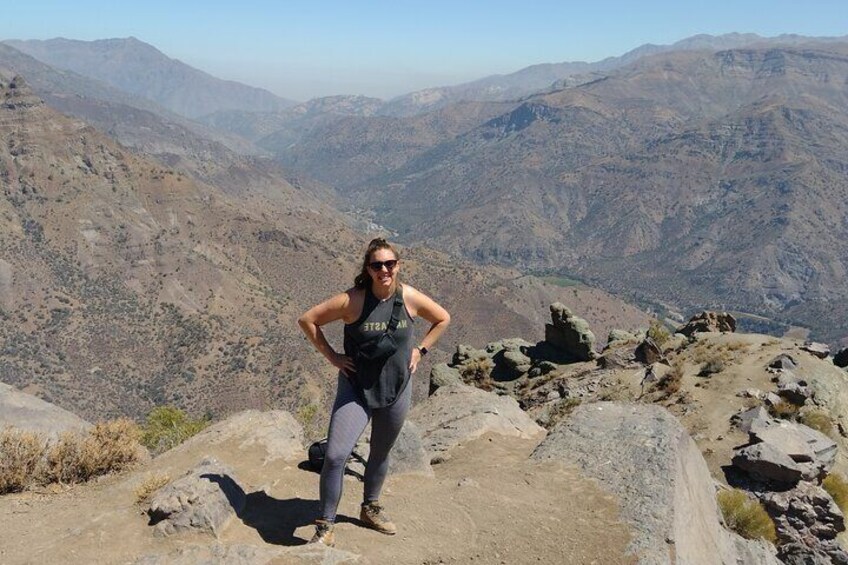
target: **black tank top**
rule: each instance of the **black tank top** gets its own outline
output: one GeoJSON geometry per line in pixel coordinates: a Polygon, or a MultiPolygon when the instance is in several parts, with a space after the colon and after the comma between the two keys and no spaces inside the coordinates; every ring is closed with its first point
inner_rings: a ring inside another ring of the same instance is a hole
{"type": "MultiPolygon", "coordinates": [[[[392,405],[407,385],[410,378],[409,366],[414,339],[414,323],[404,306],[400,312],[398,324],[393,336],[398,347],[396,351],[388,357],[380,372],[379,378],[365,390],[361,385],[356,387],[367,404],[372,407],[380,407],[392,405]]],[[[362,313],[355,322],[344,326],[344,351],[346,356],[356,359],[359,345],[384,333],[391,318],[395,295],[381,302],[368,286],[365,290],[362,313]]],[[[357,380],[353,377],[352,382],[357,385],[357,380]]]]}

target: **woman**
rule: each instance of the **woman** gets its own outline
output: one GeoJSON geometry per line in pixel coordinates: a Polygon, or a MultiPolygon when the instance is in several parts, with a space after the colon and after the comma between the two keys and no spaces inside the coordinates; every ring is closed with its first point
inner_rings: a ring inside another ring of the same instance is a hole
{"type": "Polygon", "coordinates": [[[320,481],[320,516],[316,523],[316,532],[311,541],[332,546],[334,542],[333,528],[342,489],[345,464],[369,420],[373,420],[369,456],[364,477],[364,496],[360,518],[367,526],[391,536],[397,531],[379,503],[379,495],[388,470],[388,455],[400,431],[411,403],[412,387],[410,379],[422,357],[436,342],[449,324],[450,317],[447,311],[427,296],[410,286],[399,282],[400,257],[396,249],[383,238],[371,240],[364,255],[360,273],[355,279],[354,287],[310,309],[297,322],[313,344],[339,372],[337,394],[332,411],[326,453],[320,481]],[[344,320],[344,353],[338,353],[330,346],[320,327],[335,320],[344,320]],[[414,319],[419,316],[430,322],[430,328],[416,346],[414,339],[414,319]]]}

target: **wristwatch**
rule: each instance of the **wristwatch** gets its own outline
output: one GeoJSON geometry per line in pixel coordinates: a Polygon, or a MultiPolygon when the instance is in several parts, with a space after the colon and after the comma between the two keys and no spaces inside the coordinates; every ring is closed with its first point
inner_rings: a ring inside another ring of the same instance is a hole
{"type": "Polygon", "coordinates": [[[422,357],[428,353],[428,349],[427,348],[423,346],[420,346],[416,349],[418,349],[422,357]]]}

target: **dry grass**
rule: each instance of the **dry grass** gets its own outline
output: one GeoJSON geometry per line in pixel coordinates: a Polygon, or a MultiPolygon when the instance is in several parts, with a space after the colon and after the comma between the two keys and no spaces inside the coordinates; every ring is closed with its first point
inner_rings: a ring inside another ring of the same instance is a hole
{"type": "Polygon", "coordinates": [[[708,361],[702,365],[699,371],[698,376],[704,377],[708,377],[714,374],[720,373],[726,368],[726,364],[724,360],[720,357],[716,357],[708,361]]]}
{"type": "Polygon", "coordinates": [[[44,451],[44,440],[36,434],[11,428],[0,431],[0,494],[22,491],[31,483],[36,475],[44,451]]]}
{"type": "Polygon", "coordinates": [[[763,539],[772,543],[776,542],[776,534],[774,522],[760,503],[748,497],[746,493],[738,489],[718,491],[717,502],[728,527],[746,539],[763,539]]]}
{"type": "Polygon", "coordinates": [[[848,512],[848,480],[842,475],[836,472],[832,472],[826,477],[822,483],[822,487],[828,492],[842,511],[844,513],[848,512]]]}
{"type": "Polygon", "coordinates": [[[647,333],[647,337],[650,338],[660,347],[672,336],[666,326],[658,320],[654,319],[651,323],[647,333]]]}
{"type": "Polygon", "coordinates": [[[483,390],[490,391],[494,388],[494,383],[491,377],[491,372],[493,368],[493,362],[488,358],[482,358],[478,359],[473,359],[468,361],[462,366],[461,373],[463,380],[467,383],[483,390]]]}
{"type": "Polygon", "coordinates": [[[768,406],[768,412],[774,417],[787,420],[793,420],[797,418],[799,413],[800,407],[794,404],[784,400],[783,400],[775,404],[768,406]]]}
{"type": "Polygon", "coordinates": [[[34,485],[57,483],[80,483],[101,475],[125,470],[138,461],[143,449],[139,443],[140,432],[136,424],[126,418],[97,424],[86,433],[70,432],[63,434],[55,441],[49,441],[41,435],[14,429],[4,430],[0,436],[0,493],[19,491],[34,485]]]}
{"type": "Polygon", "coordinates": [[[801,423],[826,435],[830,435],[833,431],[833,421],[829,414],[823,410],[812,410],[801,413],[798,419],[800,423],[801,423]]]}
{"type": "Polygon", "coordinates": [[[150,501],[151,496],[157,491],[166,485],[170,482],[170,477],[166,474],[148,474],[139,486],[135,490],[136,503],[140,505],[144,504],[150,501]]]}
{"type": "Polygon", "coordinates": [[[668,397],[680,391],[684,371],[681,363],[675,363],[671,370],[662,376],[656,383],[656,389],[660,390],[666,393],[668,397]]]}

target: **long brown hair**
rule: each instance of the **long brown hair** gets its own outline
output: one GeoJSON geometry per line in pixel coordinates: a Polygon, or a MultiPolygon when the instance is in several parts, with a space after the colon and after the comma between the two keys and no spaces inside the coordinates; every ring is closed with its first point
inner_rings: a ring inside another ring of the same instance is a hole
{"type": "Polygon", "coordinates": [[[360,272],[355,278],[354,285],[357,288],[364,289],[370,287],[372,283],[372,279],[368,271],[368,264],[371,260],[372,253],[382,249],[390,250],[394,255],[396,259],[400,260],[400,255],[395,247],[383,238],[375,238],[370,241],[364,254],[360,272]]]}

